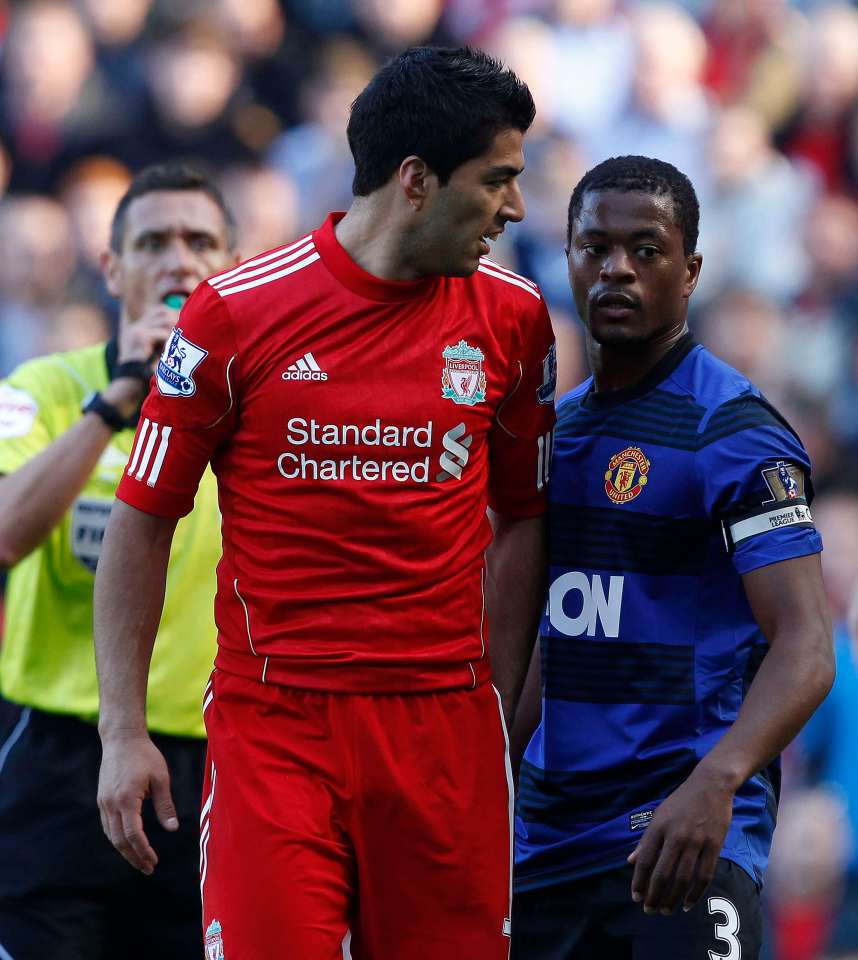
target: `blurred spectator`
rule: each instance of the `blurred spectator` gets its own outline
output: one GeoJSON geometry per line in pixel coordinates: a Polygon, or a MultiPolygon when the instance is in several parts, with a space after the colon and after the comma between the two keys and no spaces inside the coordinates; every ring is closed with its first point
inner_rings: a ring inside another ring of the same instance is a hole
{"type": "Polygon", "coordinates": [[[235,214],[238,232],[238,250],[242,258],[248,258],[259,252],[284,244],[298,235],[298,197],[294,183],[283,173],[265,166],[238,165],[227,168],[219,183],[227,205],[235,214]]]}
{"type": "Polygon", "coordinates": [[[804,19],[791,9],[787,0],[714,0],[704,23],[709,48],[705,72],[706,84],[724,104],[741,104],[755,110],[765,121],[769,129],[779,126],[795,109],[801,88],[801,75],[798,60],[804,19]]]}
{"type": "Polygon", "coordinates": [[[214,25],[200,19],[170,33],[146,50],[146,75],[150,96],[139,122],[145,125],[147,134],[142,144],[137,136],[127,139],[121,146],[120,157],[133,167],[162,161],[166,157],[199,158],[209,165],[215,166],[248,156],[250,152],[241,141],[235,127],[235,96],[241,80],[241,67],[239,61],[214,25]]]}
{"type": "Polygon", "coordinates": [[[614,122],[630,96],[634,55],[634,39],[627,17],[621,13],[615,0],[557,0],[558,26],[555,33],[556,57],[553,63],[551,82],[556,92],[556,126],[578,138],[596,135],[614,122]],[[586,82],[577,82],[578,77],[586,78],[586,82]]]}
{"type": "MultiPolygon", "coordinates": [[[[77,272],[71,284],[74,294],[99,304],[113,314],[115,301],[106,294],[100,268],[100,258],[108,246],[111,221],[118,202],[130,181],[130,173],[124,165],[109,157],[91,156],[75,164],[63,178],[59,187],[59,195],[70,218],[77,256],[77,272]]],[[[61,349],[76,349],[70,345],[61,349]]]]}
{"type": "Polygon", "coordinates": [[[646,3],[633,7],[632,27],[635,43],[634,64],[630,99],[625,108],[604,133],[586,142],[591,165],[608,156],[639,154],[666,160],[684,172],[699,189],[703,181],[705,135],[712,119],[709,97],[702,83],[706,51],[705,38],[699,25],[678,6],[667,3],[646,3]]]}
{"type": "MultiPolygon", "coordinates": [[[[527,168],[520,179],[528,215],[521,223],[508,225],[503,238],[509,237],[514,243],[514,257],[519,268],[538,282],[548,303],[574,311],[570,295],[566,254],[567,210],[572,190],[586,169],[583,152],[577,143],[557,134],[531,140],[527,146],[527,168]]],[[[491,255],[507,263],[502,248],[491,255]]]]}
{"type": "MultiPolygon", "coordinates": [[[[569,82],[568,77],[562,77],[563,66],[558,59],[558,51],[551,25],[536,17],[518,16],[499,20],[482,45],[487,51],[507,64],[529,86],[537,108],[535,120],[529,132],[529,142],[552,128],[556,121],[557,105],[561,85],[569,82]]],[[[577,73],[577,65],[568,63],[567,68],[570,72],[577,73]]]]}
{"type": "Polygon", "coordinates": [[[827,196],[819,199],[808,217],[804,238],[810,265],[808,281],[793,309],[792,329],[804,353],[804,344],[811,340],[818,342],[829,338],[838,355],[829,368],[835,376],[825,385],[829,391],[829,420],[836,435],[858,453],[858,203],[844,196],[827,196]]]}
{"type": "Polygon", "coordinates": [[[4,195],[8,186],[11,175],[11,160],[7,151],[2,141],[0,141],[0,199],[4,195]]]}
{"type": "Polygon", "coordinates": [[[92,32],[93,39],[100,46],[110,48],[126,48],[139,37],[152,4],[153,0],[122,0],[121,4],[113,0],[79,0],[81,9],[92,32]]]}
{"type": "Polygon", "coordinates": [[[285,20],[281,9],[275,0],[217,0],[215,5],[217,17],[235,55],[248,61],[263,60],[275,55],[284,38],[285,28],[285,20]]]}
{"type": "Polygon", "coordinates": [[[367,37],[375,47],[389,55],[393,54],[406,47],[428,43],[436,31],[442,10],[442,0],[419,0],[354,0],[352,6],[355,14],[367,37]]]}
{"type": "Polygon", "coordinates": [[[61,0],[32,0],[14,8],[4,53],[0,102],[0,131],[8,146],[12,162],[11,188],[44,190],[52,187],[59,172],[71,159],[99,146],[114,130],[123,125],[123,107],[113,95],[95,64],[92,39],[79,15],[70,4],[61,0]]]}
{"type": "Polygon", "coordinates": [[[375,69],[375,62],[366,50],[354,41],[342,38],[328,42],[319,52],[316,68],[307,79],[302,95],[305,122],[281,135],[272,146],[268,159],[295,182],[300,200],[299,232],[307,232],[320,224],[329,210],[346,209],[350,201],[353,167],[345,135],[350,105],[357,93],[366,85],[375,69]]]}
{"type": "Polygon", "coordinates": [[[75,302],[62,305],[52,312],[40,345],[40,353],[62,352],[93,346],[106,340],[111,332],[108,318],[103,310],[93,303],[75,302]]]}
{"type": "Polygon", "coordinates": [[[847,184],[850,167],[849,150],[855,148],[855,143],[850,144],[850,126],[858,97],[858,9],[845,3],[827,5],[812,14],[803,65],[803,95],[796,111],[781,132],[780,143],[789,155],[802,158],[817,169],[830,190],[843,189],[847,184]]]}
{"type": "Polygon", "coordinates": [[[701,248],[706,260],[699,287],[699,297],[704,301],[728,287],[741,287],[785,303],[801,291],[807,279],[807,265],[801,232],[816,191],[812,178],[773,148],[766,128],[759,115],[747,108],[731,107],[720,115],[710,136],[707,163],[707,176],[702,187],[701,248]]]}
{"type": "Polygon", "coordinates": [[[54,310],[63,302],[75,265],[74,245],[69,217],[61,205],[45,197],[20,196],[6,198],[0,205],[0,248],[5,252],[0,261],[0,375],[4,376],[18,363],[42,350],[42,345],[54,310]]]}
{"type": "MultiPolygon", "coordinates": [[[[710,305],[696,327],[697,336],[714,354],[733,366],[757,385],[767,398],[779,408],[784,397],[786,376],[785,357],[787,349],[785,314],[776,303],[755,292],[734,289],[725,293],[710,305]]],[[[712,258],[704,245],[704,269],[708,269],[712,258]]]]}
{"type": "Polygon", "coordinates": [[[777,878],[775,886],[775,926],[780,943],[779,960],[816,960],[825,945],[837,950],[858,950],[858,765],[855,761],[855,745],[858,740],[858,634],[854,620],[858,609],[858,494],[842,491],[818,497],[813,512],[825,544],[822,559],[827,594],[835,626],[837,674],[833,689],[801,735],[799,745],[805,758],[807,780],[814,785],[815,795],[827,797],[828,810],[808,808],[805,794],[794,797],[790,808],[818,822],[814,838],[795,828],[793,821],[781,818],[777,878]],[[804,850],[804,864],[786,862],[799,846],[804,850]],[[807,945],[804,953],[796,952],[795,942],[807,945]],[[850,609],[855,612],[849,623],[850,609]]]}
{"type": "Polygon", "coordinates": [[[849,829],[842,797],[829,789],[818,788],[798,791],[786,797],[780,806],[769,871],[769,900],[774,903],[771,947],[778,960],[821,960],[823,950],[829,939],[833,913],[840,894],[845,857],[844,845],[849,829]]]}

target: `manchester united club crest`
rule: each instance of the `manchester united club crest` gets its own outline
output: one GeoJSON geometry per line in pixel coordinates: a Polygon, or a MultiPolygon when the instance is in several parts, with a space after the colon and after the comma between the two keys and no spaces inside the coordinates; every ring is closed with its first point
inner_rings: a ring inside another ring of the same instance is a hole
{"type": "Polygon", "coordinates": [[[639,447],[628,447],[612,457],[604,476],[606,494],[615,503],[624,504],[638,496],[647,482],[651,463],[639,447]]]}
{"type": "Polygon", "coordinates": [[[442,397],[457,403],[471,406],[486,400],[486,377],[483,368],[484,354],[479,348],[471,346],[462,338],[455,346],[447,345],[442,352],[445,363],[441,378],[442,388],[442,397]]]}
{"type": "Polygon", "coordinates": [[[215,918],[209,925],[206,930],[204,943],[206,960],[224,960],[225,957],[222,936],[222,926],[215,918]]]}

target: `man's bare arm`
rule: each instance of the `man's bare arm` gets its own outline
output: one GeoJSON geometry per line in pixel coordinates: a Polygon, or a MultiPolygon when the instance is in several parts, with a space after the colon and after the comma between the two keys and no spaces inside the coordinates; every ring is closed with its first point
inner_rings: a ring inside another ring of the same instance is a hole
{"type": "Polygon", "coordinates": [[[143,830],[141,814],[143,800],[150,796],[161,824],[170,831],[178,826],[169,786],[169,776],[164,758],[151,741],[146,727],[146,690],[152,651],[164,601],[167,567],[176,520],[148,515],[122,502],[115,501],[106,531],[96,576],[94,600],[94,635],[100,699],[99,729],[103,750],[98,796],[103,828],[114,846],[135,867],[150,874],[158,860],[143,830]]]}
{"type": "MultiPolygon", "coordinates": [[[[0,479],[0,567],[9,569],[39,546],[61,520],[83,488],[114,433],[97,414],[88,413],[40,453],[13,473],[0,479]]],[[[160,304],[121,332],[118,361],[148,361],[154,351],[160,348],[169,333],[176,316],[175,312],[160,304]]],[[[110,383],[100,394],[125,417],[133,416],[143,399],[146,391],[141,380],[131,377],[120,377],[110,383]]]]}
{"type": "Polygon", "coordinates": [[[516,707],[530,662],[544,596],[547,566],[544,517],[518,519],[505,517],[489,511],[495,537],[487,553],[486,603],[490,630],[490,654],[495,684],[501,696],[507,728],[512,728],[516,707]]]}
{"type": "Polygon", "coordinates": [[[514,776],[517,780],[521,763],[528,744],[541,719],[541,665],[539,644],[535,642],[531,659],[515,712],[514,724],[509,734],[510,750],[510,758],[514,776]]]}
{"type": "Polygon", "coordinates": [[[753,613],[770,647],[751,685],[735,722],[713,749],[702,759],[688,779],[662,803],[630,860],[635,866],[632,887],[632,899],[643,901],[645,911],[668,913],[682,901],[687,909],[699,900],[713,875],[731,819],[734,794],[743,783],[766,766],[791,741],[824,698],[834,681],[834,662],[831,625],[824,592],[819,554],[775,563],[743,575],[743,584],[753,613]]]}

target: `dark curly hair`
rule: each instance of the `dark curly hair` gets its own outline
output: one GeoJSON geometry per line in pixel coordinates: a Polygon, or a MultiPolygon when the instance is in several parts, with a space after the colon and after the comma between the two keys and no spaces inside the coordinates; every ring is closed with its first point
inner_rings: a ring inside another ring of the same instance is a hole
{"type": "Polygon", "coordinates": [[[612,190],[627,192],[638,191],[649,194],[669,195],[673,202],[674,219],[683,236],[684,252],[686,256],[695,252],[699,230],[699,203],[693,185],[687,176],[667,162],[648,157],[631,155],[611,158],[600,163],[585,174],[574,188],[569,204],[567,232],[567,250],[570,246],[573,223],[580,213],[584,195],[588,192],[612,190]]]}

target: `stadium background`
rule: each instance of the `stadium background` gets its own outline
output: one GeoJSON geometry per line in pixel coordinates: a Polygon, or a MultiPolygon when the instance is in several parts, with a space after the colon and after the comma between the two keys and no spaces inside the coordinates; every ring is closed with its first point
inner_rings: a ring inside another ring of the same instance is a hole
{"type": "Polygon", "coordinates": [[[670,160],[691,176],[701,198],[704,271],[692,308],[696,336],[752,378],[795,425],[813,457],[818,495],[815,512],[825,540],[824,566],[838,641],[838,679],[834,692],[801,741],[786,754],[784,798],[767,893],[771,958],[786,960],[858,956],[858,382],[858,9],[854,4],[777,0],[690,0],[679,3],[590,0],[108,0],[0,0],[0,377],[29,356],[81,346],[106,338],[116,320],[116,305],[105,295],[97,266],[112,211],[131,174],[148,163],[174,157],[198,158],[216,173],[239,222],[241,252],[246,256],[304,233],[349,202],[351,164],[344,133],[349,104],[381,61],[414,42],[475,43],[505,59],[532,87],[538,110],[522,179],[529,215],[509,230],[492,255],[540,282],[553,311],[563,390],[586,374],[580,332],[568,291],[564,253],[566,209],[571,186],[590,165],[610,155],[642,153],[670,160]]]}

